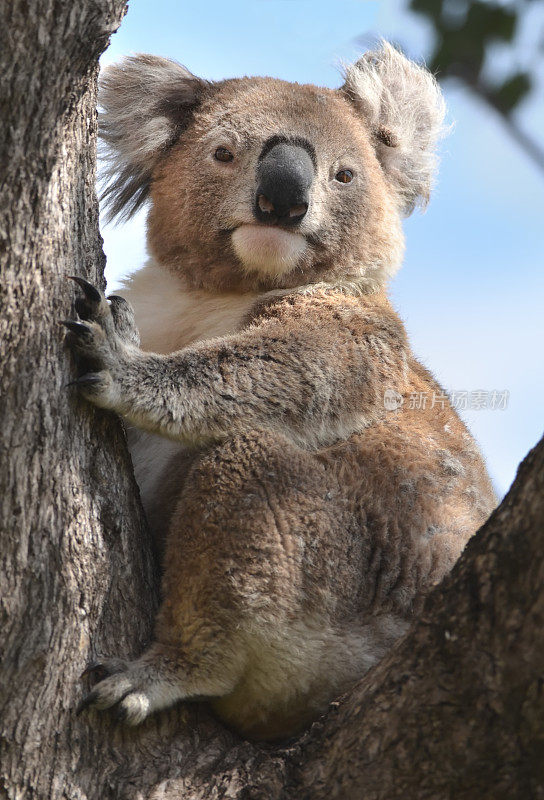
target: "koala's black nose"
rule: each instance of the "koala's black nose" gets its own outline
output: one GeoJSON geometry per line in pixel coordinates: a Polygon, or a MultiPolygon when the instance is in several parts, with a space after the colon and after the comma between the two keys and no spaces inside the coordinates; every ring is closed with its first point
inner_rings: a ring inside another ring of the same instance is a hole
{"type": "Polygon", "coordinates": [[[255,202],[254,213],[259,221],[273,224],[296,225],[301,222],[308,209],[310,189],[314,178],[314,166],[311,156],[305,147],[293,143],[279,142],[265,152],[259,163],[257,171],[258,185],[255,202]]]}

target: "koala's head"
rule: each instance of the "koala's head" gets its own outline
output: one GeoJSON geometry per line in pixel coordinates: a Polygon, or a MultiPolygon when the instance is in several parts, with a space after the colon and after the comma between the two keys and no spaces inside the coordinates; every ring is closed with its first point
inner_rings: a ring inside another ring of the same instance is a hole
{"type": "Polygon", "coordinates": [[[386,44],[347,68],[344,85],[335,90],[265,78],[243,78],[213,83],[197,78],[176,62],[144,54],[130,58],[105,70],[101,91],[101,135],[106,144],[110,183],[105,193],[113,215],[131,216],[149,197],[148,246],[155,259],[196,287],[228,289],[266,289],[322,282],[353,281],[374,289],[384,284],[400,265],[403,249],[401,218],[428,200],[436,164],[434,151],[444,116],[444,103],[433,76],[386,44]]]}

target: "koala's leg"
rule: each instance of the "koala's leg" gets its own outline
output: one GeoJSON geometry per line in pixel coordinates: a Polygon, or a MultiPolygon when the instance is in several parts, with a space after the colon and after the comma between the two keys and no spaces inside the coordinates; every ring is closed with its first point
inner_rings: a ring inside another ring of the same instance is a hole
{"type": "Polygon", "coordinates": [[[328,701],[366,668],[359,637],[344,637],[343,621],[355,612],[361,565],[361,536],[355,533],[351,511],[335,474],[313,454],[302,450],[281,435],[261,430],[235,436],[201,455],[188,474],[180,500],[172,518],[166,544],[163,601],[156,623],[157,644],[178,652],[180,663],[194,664],[193,687],[198,694],[212,696],[215,709],[227,722],[248,735],[281,735],[324,708],[328,701]],[[213,664],[225,683],[222,691],[210,692],[208,687],[213,664]]]}
{"type": "Polygon", "coordinates": [[[308,713],[308,704],[319,709],[362,670],[359,655],[339,642],[341,620],[354,611],[360,574],[359,539],[349,523],[336,476],[312,454],[301,450],[280,435],[254,430],[209,448],[189,471],[167,535],[163,584],[163,602],[156,621],[155,643],[139,660],[114,667],[118,671],[98,684],[81,707],[112,708],[131,724],[139,723],[150,713],[185,698],[231,698],[216,710],[231,724],[253,736],[255,718],[263,724],[274,715],[277,732],[298,724],[308,713]]]}
{"type": "Polygon", "coordinates": [[[166,654],[153,647],[135,662],[125,662],[119,659],[113,659],[90,665],[85,672],[98,674],[102,679],[80,703],[77,710],[78,714],[88,707],[92,707],[98,710],[112,709],[119,720],[134,725],[141,723],[152,712],[168,706],[185,696],[175,670],[169,662],[166,654]]]}
{"type": "Polygon", "coordinates": [[[222,658],[218,656],[211,664],[207,664],[208,659],[204,653],[197,667],[186,659],[179,647],[172,648],[156,642],[137,660],[130,662],[113,659],[90,665],[85,673],[95,673],[102,678],[80,703],[77,710],[78,714],[90,707],[99,710],[111,709],[119,720],[132,725],[138,725],[154,712],[171,706],[178,701],[203,696],[223,695],[233,689],[228,670],[221,670],[222,658]]]}

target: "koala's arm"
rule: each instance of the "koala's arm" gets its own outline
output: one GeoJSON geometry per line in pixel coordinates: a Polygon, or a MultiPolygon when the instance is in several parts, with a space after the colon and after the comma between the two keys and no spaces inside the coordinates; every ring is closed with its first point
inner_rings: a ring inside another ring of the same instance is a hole
{"type": "Polygon", "coordinates": [[[99,406],[117,411],[138,427],[182,441],[198,441],[221,438],[230,433],[270,426],[298,438],[324,443],[364,417],[372,418],[380,403],[383,410],[383,389],[401,382],[405,357],[402,325],[390,309],[387,315],[385,305],[377,309],[342,297],[301,298],[281,302],[241,332],[219,339],[202,342],[168,355],[145,353],[119,334],[111,312],[117,310],[102,298],[84,323],[72,323],[71,341],[75,349],[94,369],[76,381],[85,397],[99,406]]]}

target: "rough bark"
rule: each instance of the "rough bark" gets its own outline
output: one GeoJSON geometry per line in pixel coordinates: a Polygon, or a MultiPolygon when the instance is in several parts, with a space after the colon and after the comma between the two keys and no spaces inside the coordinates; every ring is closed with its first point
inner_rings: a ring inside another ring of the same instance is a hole
{"type": "Polygon", "coordinates": [[[94,190],[96,63],[125,10],[123,0],[13,0],[2,5],[0,62],[3,85],[0,114],[6,129],[0,144],[2,195],[0,322],[2,349],[0,452],[0,528],[3,569],[0,584],[1,655],[0,730],[0,797],[88,800],[131,798],[332,798],[543,798],[544,733],[542,687],[543,648],[540,632],[544,615],[544,443],[529,455],[509,496],[468,549],[451,577],[430,596],[423,615],[405,641],[305,736],[287,746],[257,746],[242,741],[215,722],[204,706],[184,706],[156,716],[139,729],[129,731],[94,713],[76,719],[73,711],[83,691],[79,675],[95,654],[136,655],[148,641],[158,597],[158,572],[132,477],[121,425],[113,416],[91,410],[64,387],[73,374],[57,319],[71,316],[74,291],[64,276],[74,274],[101,280],[103,263],[94,190]]]}

